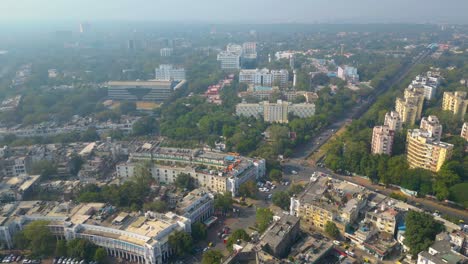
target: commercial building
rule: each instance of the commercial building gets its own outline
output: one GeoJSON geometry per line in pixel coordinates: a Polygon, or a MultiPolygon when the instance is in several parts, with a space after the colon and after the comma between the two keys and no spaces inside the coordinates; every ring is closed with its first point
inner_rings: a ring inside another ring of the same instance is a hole
{"type": "Polygon", "coordinates": [[[192,191],[183,198],[181,202],[177,203],[176,208],[177,213],[185,217],[190,220],[192,224],[196,222],[202,222],[206,220],[213,215],[214,211],[214,195],[204,188],[199,188],[192,191]]]}
{"type": "Polygon", "coordinates": [[[431,137],[433,135],[429,132],[421,129],[414,129],[408,130],[407,139],[407,159],[408,163],[411,168],[421,168],[429,170],[436,172],[440,170],[445,161],[450,159],[454,147],[452,144],[441,142],[431,137]]]}
{"type": "Polygon", "coordinates": [[[467,142],[468,140],[468,122],[465,122],[462,127],[461,134],[460,136],[466,140],[467,142]]]}
{"type": "Polygon", "coordinates": [[[139,163],[147,161],[151,162],[150,170],[153,177],[160,183],[173,183],[180,173],[185,173],[190,175],[194,180],[195,185],[199,187],[205,187],[210,191],[222,193],[226,192],[230,192],[235,196],[238,192],[240,185],[245,182],[251,180],[255,180],[265,175],[265,159],[254,159],[238,156],[229,155],[221,153],[205,151],[200,149],[180,149],[159,147],[158,143],[150,142],[145,143],[135,143],[135,149],[131,151],[128,162],[118,164],[116,168],[117,176],[124,179],[127,179],[134,176],[134,172],[139,163]]]}
{"type": "Polygon", "coordinates": [[[26,174],[28,173],[30,165],[25,157],[5,157],[7,158],[0,159],[0,177],[15,177],[26,174]]]}
{"type": "Polygon", "coordinates": [[[423,251],[418,254],[417,264],[464,264],[468,262],[468,258],[464,256],[453,250],[451,245],[449,241],[443,240],[434,242],[427,251],[423,251]]]}
{"type": "Polygon", "coordinates": [[[421,88],[406,88],[404,94],[404,98],[397,98],[395,108],[396,112],[398,113],[402,123],[408,126],[411,126],[415,124],[417,120],[421,119],[421,117],[424,101],[425,96],[424,95],[424,90],[421,88]]]}
{"type": "Polygon", "coordinates": [[[242,50],[242,46],[234,44],[228,44],[226,48],[226,51],[221,51],[217,56],[217,60],[220,61],[221,67],[221,69],[234,70],[240,69],[241,63],[242,50]]]}
{"type": "Polygon", "coordinates": [[[39,181],[40,175],[22,175],[20,176],[12,177],[8,178],[4,178],[0,183],[0,202],[20,201],[26,195],[32,190],[39,181]]]}
{"type": "Polygon", "coordinates": [[[160,214],[148,212],[143,215],[138,213],[116,213],[114,208],[101,203],[75,204],[71,202],[64,203],[37,201],[29,201],[16,203],[3,204],[1,208],[2,214],[0,221],[0,241],[8,248],[12,248],[13,238],[16,233],[29,223],[36,220],[48,221],[48,226],[54,236],[60,239],[71,240],[77,238],[85,239],[105,249],[109,255],[121,258],[135,263],[154,264],[166,263],[173,252],[168,242],[169,235],[177,230],[191,232],[191,223],[189,219],[172,213],[160,214]]]}
{"type": "Polygon", "coordinates": [[[241,70],[239,76],[239,82],[248,84],[252,85],[261,86],[267,87],[278,86],[282,88],[286,88],[288,84],[289,75],[288,71],[284,69],[280,70],[269,70],[265,68],[263,69],[241,70]]]}
{"type": "Polygon", "coordinates": [[[431,115],[427,117],[423,117],[420,123],[420,129],[427,131],[429,133],[430,137],[434,138],[436,141],[440,141],[442,134],[442,126],[436,116],[431,115]]]}
{"type": "Polygon", "coordinates": [[[166,81],[109,81],[108,84],[108,95],[109,99],[115,100],[144,101],[163,102],[169,98],[172,94],[173,90],[177,89],[181,87],[185,84],[185,81],[178,82],[166,81]]]}
{"type": "Polygon", "coordinates": [[[291,198],[290,210],[290,214],[301,218],[301,224],[304,228],[309,230],[314,229],[325,230],[326,222],[334,222],[340,230],[344,231],[347,227],[356,221],[360,211],[366,206],[366,198],[365,189],[361,186],[321,176],[314,179],[300,196],[291,198]]]}
{"type": "Polygon", "coordinates": [[[382,154],[391,155],[394,138],[394,130],[392,130],[387,126],[383,125],[385,126],[375,126],[373,129],[372,141],[371,146],[371,152],[374,154],[382,154]]]}
{"type": "Polygon", "coordinates": [[[462,120],[464,120],[464,117],[467,110],[468,105],[467,92],[457,91],[455,92],[444,92],[443,98],[442,109],[447,111],[451,111],[454,115],[458,117],[462,120]]]}
{"type": "Polygon", "coordinates": [[[400,132],[402,129],[402,123],[399,115],[398,112],[394,111],[391,111],[386,113],[384,121],[384,125],[388,126],[390,130],[392,130],[396,132],[400,132]]]}
{"type": "Polygon", "coordinates": [[[278,258],[282,258],[286,257],[289,253],[292,245],[296,242],[299,237],[300,229],[300,218],[290,215],[284,215],[278,220],[273,223],[265,232],[260,238],[260,245],[264,251],[278,258]]]}
{"type": "Polygon", "coordinates": [[[280,100],[275,103],[271,103],[266,101],[259,103],[246,103],[244,102],[236,105],[236,114],[240,116],[251,116],[257,118],[263,117],[264,121],[269,122],[288,123],[288,114],[292,114],[301,118],[305,118],[313,116],[315,113],[315,104],[311,103],[292,104],[292,103],[280,100]]]}
{"type": "Polygon", "coordinates": [[[186,76],[185,75],[185,69],[183,68],[174,68],[173,65],[166,64],[162,64],[162,65],[155,69],[155,80],[160,81],[180,81],[185,80],[186,76]]]}
{"type": "Polygon", "coordinates": [[[168,57],[172,56],[173,50],[172,48],[161,48],[160,51],[160,56],[163,57],[168,57]]]}

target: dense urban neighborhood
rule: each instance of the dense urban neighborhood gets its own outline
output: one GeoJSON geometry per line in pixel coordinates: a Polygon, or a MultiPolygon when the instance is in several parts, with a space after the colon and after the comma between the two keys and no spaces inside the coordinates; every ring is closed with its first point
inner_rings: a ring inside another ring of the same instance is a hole
{"type": "Polygon", "coordinates": [[[52,263],[57,264],[140,263],[144,264],[185,263],[220,264],[265,263],[326,264],[345,263],[468,264],[468,114],[468,26],[456,24],[238,24],[206,24],[169,25],[117,22],[112,27],[105,22],[83,22],[40,28],[17,25],[8,29],[0,24],[0,196],[0,263],[52,263]]]}

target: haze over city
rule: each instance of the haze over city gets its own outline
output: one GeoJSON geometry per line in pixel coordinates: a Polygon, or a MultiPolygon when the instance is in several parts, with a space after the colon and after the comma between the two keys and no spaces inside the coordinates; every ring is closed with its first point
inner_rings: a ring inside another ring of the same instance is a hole
{"type": "Polygon", "coordinates": [[[154,1],[146,0],[103,0],[99,1],[87,0],[50,0],[46,1],[30,0],[1,0],[0,5],[0,20],[120,20],[198,22],[259,23],[464,23],[468,22],[466,14],[468,7],[468,2],[464,0],[333,0],[295,0],[291,1],[273,0],[240,0],[236,1],[218,0],[203,0],[199,1],[187,0],[158,0],[154,1]]]}

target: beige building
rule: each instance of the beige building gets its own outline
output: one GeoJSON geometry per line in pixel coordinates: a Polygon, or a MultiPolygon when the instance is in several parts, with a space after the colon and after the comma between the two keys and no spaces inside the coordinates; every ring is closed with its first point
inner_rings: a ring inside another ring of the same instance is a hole
{"type": "Polygon", "coordinates": [[[461,137],[465,139],[467,142],[468,140],[468,122],[465,122],[462,128],[461,135],[461,137]]]}
{"type": "Polygon", "coordinates": [[[467,92],[457,91],[455,92],[444,92],[443,98],[442,109],[444,110],[451,111],[454,115],[459,116],[461,120],[464,120],[465,113],[466,113],[468,105],[467,92]]]}
{"type": "Polygon", "coordinates": [[[389,128],[390,127],[385,125],[383,126],[375,126],[373,129],[373,134],[372,139],[371,150],[373,154],[384,154],[391,155],[393,142],[394,140],[394,131],[389,128]]]}
{"type": "Polygon", "coordinates": [[[288,114],[292,114],[301,118],[305,118],[313,116],[315,113],[315,104],[311,103],[307,103],[293,104],[290,102],[279,100],[275,103],[271,103],[267,101],[262,102],[257,104],[255,103],[246,103],[244,102],[236,105],[236,114],[239,116],[251,116],[256,118],[263,117],[265,122],[280,123],[288,123],[288,114]]]}
{"type": "Polygon", "coordinates": [[[390,130],[392,130],[398,132],[402,130],[402,125],[401,121],[400,116],[397,111],[391,111],[386,113],[385,118],[384,125],[388,126],[390,130]]]}
{"type": "Polygon", "coordinates": [[[452,154],[453,149],[453,145],[447,143],[441,142],[432,138],[430,133],[424,130],[418,129],[413,129],[408,131],[407,138],[407,159],[408,163],[411,168],[421,168],[429,170],[436,172],[440,170],[445,161],[449,160],[452,154]]]}
{"type": "Polygon", "coordinates": [[[442,134],[442,126],[436,116],[430,116],[428,117],[423,117],[420,123],[420,129],[424,130],[430,133],[430,137],[434,138],[435,140],[440,141],[442,134]]]}
{"type": "Polygon", "coordinates": [[[419,120],[421,117],[423,106],[425,96],[423,88],[407,88],[404,92],[404,98],[397,98],[396,101],[395,109],[401,119],[401,122],[408,126],[411,126],[415,124],[416,120],[419,120]]]}

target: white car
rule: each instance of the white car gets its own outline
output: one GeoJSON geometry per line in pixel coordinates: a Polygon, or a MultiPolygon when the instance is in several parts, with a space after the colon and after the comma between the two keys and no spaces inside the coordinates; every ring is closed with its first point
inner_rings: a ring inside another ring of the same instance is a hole
{"type": "Polygon", "coordinates": [[[341,244],[341,242],[336,240],[334,240],[333,243],[334,244],[338,246],[342,245],[341,244]]]}
{"type": "Polygon", "coordinates": [[[353,257],[355,257],[355,253],[353,251],[347,250],[345,252],[348,256],[353,257]]]}
{"type": "Polygon", "coordinates": [[[291,172],[292,174],[297,175],[299,173],[297,171],[293,170],[291,172]]]}

